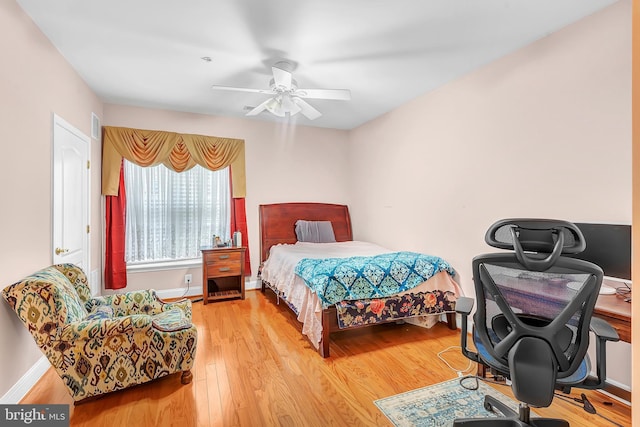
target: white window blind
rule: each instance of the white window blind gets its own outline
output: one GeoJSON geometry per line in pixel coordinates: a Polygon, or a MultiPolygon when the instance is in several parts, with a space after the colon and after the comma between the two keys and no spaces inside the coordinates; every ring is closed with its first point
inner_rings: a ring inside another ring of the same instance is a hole
{"type": "Polygon", "coordinates": [[[213,235],[221,236],[224,242],[230,235],[230,192],[228,168],[218,171],[211,171],[197,166],[186,172],[177,173],[161,165],[150,167],[141,167],[125,160],[124,165],[126,196],[126,232],[125,259],[127,263],[135,264],[200,258],[200,247],[211,244],[213,235]]]}

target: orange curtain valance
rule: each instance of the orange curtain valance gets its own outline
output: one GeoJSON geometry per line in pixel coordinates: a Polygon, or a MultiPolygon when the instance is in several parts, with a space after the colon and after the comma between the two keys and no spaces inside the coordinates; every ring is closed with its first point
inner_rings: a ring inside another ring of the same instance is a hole
{"type": "Polygon", "coordinates": [[[242,198],[246,196],[245,159],[244,140],[236,139],[150,130],[104,126],[103,132],[102,185],[102,194],[116,196],[118,191],[120,168],[123,157],[135,164],[142,166],[153,166],[162,163],[168,168],[177,172],[182,172],[190,169],[197,164],[211,170],[218,170],[230,166],[232,171],[233,179],[233,197],[242,198]]]}

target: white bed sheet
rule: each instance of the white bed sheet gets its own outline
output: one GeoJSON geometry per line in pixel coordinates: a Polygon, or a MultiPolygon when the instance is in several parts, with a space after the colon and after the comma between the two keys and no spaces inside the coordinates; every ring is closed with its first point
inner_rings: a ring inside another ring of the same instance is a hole
{"type": "MultiPolygon", "coordinates": [[[[322,337],[322,305],[318,296],[307,287],[303,279],[295,274],[295,265],[304,258],[345,258],[355,256],[370,256],[393,252],[387,249],[369,242],[355,241],[348,242],[320,243],[298,242],[294,244],[279,244],[271,247],[268,258],[263,265],[261,276],[263,280],[267,282],[298,311],[298,320],[303,324],[302,333],[307,336],[317,350],[322,337]]],[[[447,272],[441,272],[417,287],[405,292],[426,292],[438,289],[445,291],[449,290],[460,296],[461,289],[447,272]]],[[[427,316],[430,320],[423,319],[407,320],[420,326],[431,327],[437,320],[437,316],[427,316]]]]}

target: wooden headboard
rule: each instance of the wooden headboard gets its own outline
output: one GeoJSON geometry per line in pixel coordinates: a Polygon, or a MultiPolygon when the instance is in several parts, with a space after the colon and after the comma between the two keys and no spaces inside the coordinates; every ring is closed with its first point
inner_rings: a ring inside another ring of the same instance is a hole
{"type": "Polygon", "coordinates": [[[268,257],[271,246],[281,243],[293,244],[297,241],[295,233],[295,223],[298,219],[316,221],[323,220],[332,222],[334,233],[337,241],[352,241],[352,232],[349,211],[346,205],[300,202],[302,203],[284,203],[260,205],[259,210],[261,263],[268,257]]]}

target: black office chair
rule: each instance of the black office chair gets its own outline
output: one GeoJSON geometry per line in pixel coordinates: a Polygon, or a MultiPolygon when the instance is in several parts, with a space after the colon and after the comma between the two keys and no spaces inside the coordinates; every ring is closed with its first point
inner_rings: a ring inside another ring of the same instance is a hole
{"type": "Polygon", "coordinates": [[[519,414],[490,396],[485,396],[485,408],[489,410],[497,409],[505,417],[455,420],[454,426],[569,426],[568,422],[560,419],[530,418],[530,407],[546,407],[551,404],[556,389],[569,393],[572,387],[591,389],[602,388],[606,378],[606,341],[618,341],[618,334],[608,323],[592,316],[604,274],[598,265],[562,255],[583,252],[585,244],[581,231],[573,224],[565,221],[532,219],[506,219],[494,223],[486,233],[485,240],[491,246],[512,251],[481,255],[473,258],[473,277],[478,307],[473,317],[474,325],[473,339],[477,352],[467,349],[467,319],[473,306],[473,299],[459,297],[455,310],[462,315],[461,345],[463,354],[470,359],[489,367],[494,372],[511,380],[511,386],[516,399],[520,401],[519,414]],[[590,329],[596,337],[597,378],[590,375],[591,367],[587,353],[590,329]]]}

